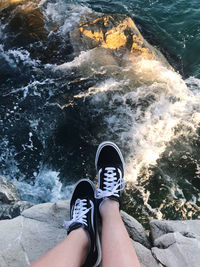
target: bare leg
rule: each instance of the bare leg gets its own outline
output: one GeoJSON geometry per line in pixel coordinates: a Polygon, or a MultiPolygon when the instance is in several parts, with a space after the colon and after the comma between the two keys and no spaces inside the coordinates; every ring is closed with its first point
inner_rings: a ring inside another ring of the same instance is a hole
{"type": "Polygon", "coordinates": [[[141,267],[139,262],[135,251],[126,229],[120,215],[119,210],[119,206],[117,202],[109,199],[105,200],[100,208],[100,211],[102,219],[102,267],[141,267]]]}
{"type": "Polygon", "coordinates": [[[81,228],[78,229],[73,231],[72,231],[65,239],[39,259],[37,261],[30,265],[30,267],[53,267],[57,266],[62,267],[80,267],[85,261],[88,253],[89,245],[89,240],[86,231],[81,228]]]}

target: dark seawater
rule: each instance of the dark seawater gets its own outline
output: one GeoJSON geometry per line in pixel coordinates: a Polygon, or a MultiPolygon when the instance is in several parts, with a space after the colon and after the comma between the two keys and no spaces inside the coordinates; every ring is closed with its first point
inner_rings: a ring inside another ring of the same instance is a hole
{"type": "Polygon", "coordinates": [[[112,140],[119,145],[125,157],[127,186],[123,198],[123,208],[132,214],[144,224],[152,218],[175,219],[191,219],[200,218],[200,73],[200,33],[199,4],[197,0],[161,1],[157,0],[115,1],[80,1],[52,0],[39,2],[39,8],[35,8],[34,0],[26,7],[27,3],[8,6],[0,11],[0,165],[0,174],[5,176],[17,186],[23,199],[37,203],[69,198],[74,183],[85,176],[95,181],[94,159],[97,146],[101,141],[112,140]],[[175,71],[173,71],[162,65],[162,61],[141,61],[130,63],[130,59],[122,59],[127,63],[123,67],[113,63],[115,59],[106,57],[100,50],[96,49],[75,53],[69,35],[78,25],[84,16],[91,16],[96,13],[103,14],[125,14],[133,19],[143,36],[149,43],[162,52],[175,71]],[[19,5],[23,7],[23,12],[19,10],[19,5]]]}

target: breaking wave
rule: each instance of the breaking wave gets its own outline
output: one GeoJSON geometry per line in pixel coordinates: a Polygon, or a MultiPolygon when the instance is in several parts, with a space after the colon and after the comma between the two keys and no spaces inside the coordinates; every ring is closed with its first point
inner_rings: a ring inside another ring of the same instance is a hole
{"type": "Polygon", "coordinates": [[[70,43],[70,32],[77,27],[83,16],[92,16],[97,13],[85,5],[71,4],[61,1],[40,1],[40,9],[45,19],[45,26],[48,31],[47,39],[43,41],[31,41],[27,44],[18,43],[10,47],[10,31],[7,22],[1,21],[0,36],[4,43],[0,45],[1,81],[1,112],[0,125],[3,126],[0,134],[1,172],[17,186],[23,199],[38,203],[69,198],[72,191],[72,185],[83,176],[95,180],[94,164],[94,158],[96,147],[100,142],[108,139],[117,143],[125,156],[127,188],[123,201],[125,209],[132,213],[142,221],[154,218],[199,218],[200,190],[199,182],[200,176],[199,140],[200,126],[200,80],[194,77],[184,78],[177,72],[164,63],[162,57],[156,60],[139,57],[135,59],[131,54],[110,53],[104,49],[98,47],[78,53],[74,53],[70,43]],[[53,45],[49,45],[50,40],[53,45]]]}

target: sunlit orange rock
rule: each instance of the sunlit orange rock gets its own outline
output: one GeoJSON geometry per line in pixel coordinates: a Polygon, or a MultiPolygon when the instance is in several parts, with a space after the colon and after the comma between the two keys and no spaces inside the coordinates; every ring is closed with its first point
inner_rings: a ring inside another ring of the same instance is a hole
{"type": "Polygon", "coordinates": [[[123,15],[118,15],[105,15],[86,23],[80,24],[79,28],[72,32],[71,37],[76,41],[79,46],[79,49],[75,43],[76,50],[89,49],[99,46],[107,49],[114,50],[118,50],[125,49],[129,50],[132,54],[139,55],[149,58],[153,58],[154,52],[151,47],[144,39],[140,33],[132,19],[123,15]]]}

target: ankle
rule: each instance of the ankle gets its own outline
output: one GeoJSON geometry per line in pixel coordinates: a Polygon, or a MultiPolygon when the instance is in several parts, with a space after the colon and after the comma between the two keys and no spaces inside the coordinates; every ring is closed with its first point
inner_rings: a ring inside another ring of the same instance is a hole
{"type": "Polygon", "coordinates": [[[102,218],[106,217],[109,214],[119,214],[119,203],[117,201],[109,199],[105,199],[99,208],[100,213],[102,218]]]}
{"type": "Polygon", "coordinates": [[[69,233],[69,236],[75,240],[76,240],[81,243],[85,251],[86,250],[88,253],[90,246],[90,240],[89,235],[87,231],[80,227],[80,228],[74,230],[69,233]]]}
{"type": "Polygon", "coordinates": [[[83,266],[88,256],[90,249],[90,240],[88,232],[82,228],[80,226],[80,228],[73,230],[70,232],[65,240],[68,244],[70,243],[72,247],[76,247],[76,250],[79,252],[78,263],[79,266],[83,266]]]}

